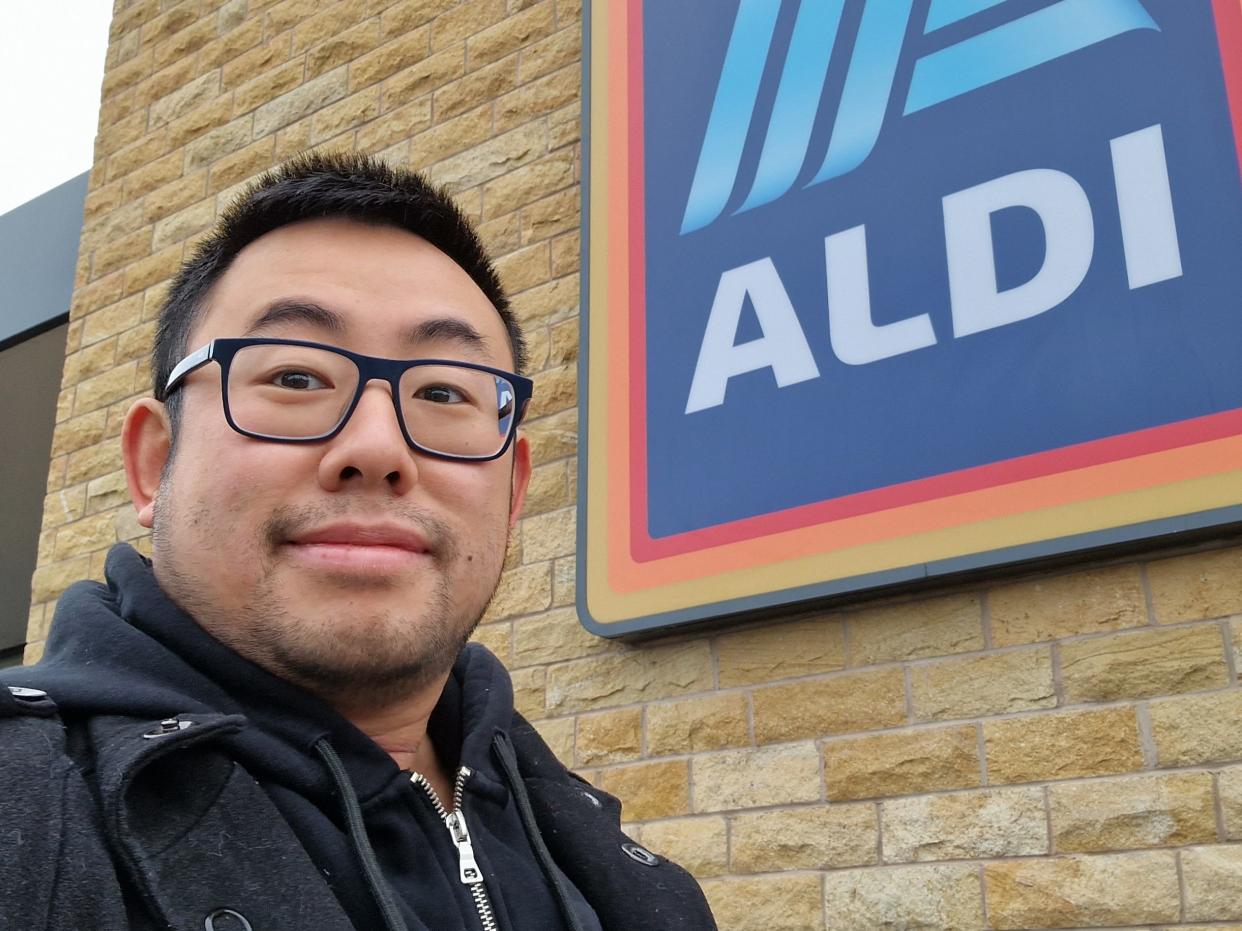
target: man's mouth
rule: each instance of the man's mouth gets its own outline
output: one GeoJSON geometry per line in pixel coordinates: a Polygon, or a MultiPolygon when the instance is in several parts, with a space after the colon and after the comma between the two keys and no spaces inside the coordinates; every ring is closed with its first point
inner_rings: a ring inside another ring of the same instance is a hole
{"type": "Polygon", "coordinates": [[[410,567],[432,557],[432,549],[426,538],[417,531],[406,526],[386,523],[372,524],[341,522],[327,525],[296,533],[286,541],[286,547],[298,560],[328,571],[373,572],[383,573],[410,567]]]}

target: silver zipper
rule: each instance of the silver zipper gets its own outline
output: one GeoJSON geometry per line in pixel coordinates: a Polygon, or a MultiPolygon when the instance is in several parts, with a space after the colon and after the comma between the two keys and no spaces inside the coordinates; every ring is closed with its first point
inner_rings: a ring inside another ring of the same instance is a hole
{"type": "Polygon", "coordinates": [[[411,774],[411,782],[421,787],[429,798],[438,816],[444,821],[459,855],[459,877],[461,882],[468,886],[484,931],[497,931],[497,926],[480,867],[477,863],[468,828],[462,810],[464,786],[472,771],[467,766],[461,766],[458,771],[454,787],[452,812],[447,811],[429,781],[420,773],[411,774]]]}

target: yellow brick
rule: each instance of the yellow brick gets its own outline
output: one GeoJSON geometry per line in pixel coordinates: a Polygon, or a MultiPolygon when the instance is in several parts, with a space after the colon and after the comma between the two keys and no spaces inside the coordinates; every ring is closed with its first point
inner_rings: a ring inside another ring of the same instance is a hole
{"type": "MultiPolygon", "coordinates": [[[[576,362],[578,358],[579,342],[579,327],[577,321],[566,321],[550,327],[550,345],[549,349],[550,361],[554,364],[559,364],[576,362]]],[[[553,258],[555,264],[556,243],[553,243],[553,258]]]]}
{"type": "Polygon", "coordinates": [[[410,167],[422,171],[442,159],[481,143],[491,136],[491,115],[489,107],[483,106],[443,123],[438,124],[415,136],[411,142],[410,167]]]}
{"type": "Polygon", "coordinates": [[[548,667],[547,676],[547,703],[550,711],[560,713],[618,706],[705,691],[711,688],[710,656],[706,642],[691,642],[683,644],[647,646],[622,653],[613,653],[576,660],[548,667]]]}
{"type": "Polygon", "coordinates": [[[1242,840],[1242,765],[1227,768],[1220,772],[1217,778],[1218,791],[1221,803],[1225,838],[1229,840],[1242,840]]]}
{"type": "Polygon", "coordinates": [[[642,751],[642,709],[632,708],[579,716],[575,743],[577,763],[581,765],[595,765],[630,761],[638,758],[642,751]]]}
{"type": "Polygon", "coordinates": [[[252,121],[250,116],[243,116],[223,126],[214,129],[187,145],[185,155],[187,173],[205,167],[232,153],[241,150],[250,143],[252,136],[252,121]]]}
{"type": "Polygon", "coordinates": [[[106,549],[117,542],[112,513],[105,512],[81,519],[60,529],[56,535],[55,560],[65,560],[106,549]]]}
{"type": "Polygon", "coordinates": [[[43,530],[54,529],[70,522],[78,520],[84,512],[86,504],[86,486],[80,485],[74,488],[62,489],[45,495],[42,517],[43,530]]]}
{"type": "Polygon", "coordinates": [[[108,69],[104,75],[101,92],[105,99],[140,83],[150,75],[153,69],[153,55],[148,51],[112,68],[108,69]]]}
{"type": "Polygon", "coordinates": [[[1065,698],[1067,702],[1097,701],[1142,698],[1221,687],[1229,683],[1221,631],[1216,625],[1198,627],[1130,632],[1061,645],[1061,665],[1065,698]]]}
{"type": "Polygon", "coordinates": [[[699,813],[821,801],[822,793],[818,754],[811,743],[803,743],[771,748],[731,750],[694,756],[691,761],[694,780],[694,810],[699,813]]]}
{"type": "Polygon", "coordinates": [[[89,315],[83,322],[82,343],[88,347],[135,326],[141,318],[142,304],[140,297],[130,297],[89,315]]]}
{"type": "Polygon", "coordinates": [[[113,442],[103,442],[68,455],[66,463],[65,482],[70,485],[82,483],[118,470],[124,466],[119,445],[113,442]]]}
{"type": "Polygon", "coordinates": [[[142,202],[144,218],[149,223],[154,223],[191,204],[202,199],[207,192],[206,188],[207,172],[199,171],[156,189],[145,196],[142,202]]]}
{"type": "Polygon", "coordinates": [[[70,308],[71,320],[79,320],[85,316],[108,306],[124,297],[124,275],[114,274],[96,279],[88,284],[75,288],[70,308]]]}
{"type": "Polygon", "coordinates": [[[1029,859],[983,865],[989,927],[1004,929],[1102,927],[1178,921],[1180,904],[1177,871],[1173,853],[1162,851],[1088,857],[1077,856],[1051,859],[1029,859]]]}
{"type": "Polygon", "coordinates": [[[89,569],[89,559],[85,555],[66,561],[40,565],[32,575],[32,604],[56,600],[69,585],[86,577],[89,569]]]}
{"type": "Polygon", "coordinates": [[[183,172],[184,152],[176,151],[168,155],[150,163],[129,175],[124,182],[125,199],[135,199],[181,177],[183,172]]]}
{"type": "Polygon", "coordinates": [[[263,36],[263,24],[261,18],[256,18],[240,22],[229,28],[220,36],[201,50],[201,66],[207,68],[215,68],[232,61],[240,55],[257,47],[261,44],[263,36]]]}
{"type": "Polygon", "coordinates": [[[259,74],[238,87],[234,93],[232,111],[233,116],[239,116],[261,107],[283,94],[291,91],[302,83],[304,75],[304,63],[299,59],[281,64],[259,74]]]}
{"type": "Polygon", "coordinates": [[[526,424],[524,431],[530,443],[532,462],[538,465],[573,455],[577,448],[577,418],[576,411],[565,411],[526,424]]]}
{"type": "Polygon", "coordinates": [[[568,767],[573,765],[575,730],[575,720],[571,718],[562,718],[533,722],[540,735],[564,766],[568,767]]]}
{"type": "Polygon", "coordinates": [[[354,94],[314,114],[311,119],[311,142],[320,142],[372,119],[380,112],[380,88],[376,86],[354,94]]]}
{"type": "Polygon", "coordinates": [[[1159,766],[1181,766],[1212,762],[1229,762],[1242,760],[1242,690],[1234,688],[1225,691],[1153,701],[1150,706],[1151,724],[1159,766]]]}
{"type": "Polygon", "coordinates": [[[514,670],[511,674],[514,691],[515,709],[527,719],[543,718],[546,710],[545,685],[546,667],[530,667],[532,668],[514,670]]]}
{"type": "Polygon", "coordinates": [[[275,138],[269,137],[257,141],[221,159],[209,168],[209,189],[214,192],[249,179],[273,165],[275,138]]]}
{"type": "Polygon", "coordinates": [[[822,747],[828,798],[834,801],[888,796],[978,786],[981,780],[976,731],[972,725],[890,733],[829,741],[822,747]]]}
{"type": "Polygon", "coordinates": [[[549,34],[555,30],[555,10],[552,0],[545,0],[473,35],[466,40],[467,62],[471,69],[496,60],[549,34]]]}
{"type": "Polygon", "coordinates": [[[119,471],[90,481],[85,487],[85,510],[87,514],[95,514],[103,511],[126,506],[130,500],[125,472],[119,471]]]}
{"type": "Polygon", "coordinates": [[[393,36],[403,34],[430,22],[436,17],[455,7],[460,0],[402,0],[384,9],[381,15],[381,28],[384,36],[393,36]]]}
{"type": "Polygon", "coordinates": [[[351,62],[349,66],[349,90],[352,92],[380,81],[427,58],[430,52],[430,28],[424,27],[390,41],[371,52],[351,62]]]}
{"type": "Polygon", "coordinates": [[[521,51],[519,74],[523,83],[555,70],[565,65],[581,61],[581,30],[577,28],[562,28],[548,36],[529,45],[521,51]]]}
{"type": "Polygon", "coordinates": [[[884,862],[895,862],[1012,857],[1048,854],[1049,848],[1047,820],[1042,791],[1039,787],[959,793],[888,800],[881,805],[884,862]]]}
{"type": "Polygon", "coordinates": [[[844,667],[844,629],[841,622],[822,616],[812,617],[756,629],[747,629],[721,635],[717,640],[720,687],[730,687],[835,671],[844,667]]]}
{"type": "Polygon", "coordinates": [[[448,119],[472,109],[485,101],[493,100],[517,86],[517,56],[513,55],[445,84],[434,92],[433,101],[437,120],[448,119]]]}
{"type": "Polygon", "coordinates": [[[906,709],[902,670],[898,668],[840,675],[832,678],[805,681],[755,690],[753,695],[755,739],[760,744],[893,727],[906,723],[906,709]]]}
{"type": "Polygon", "coordinates": [[[213,19],[205,18],[189,25],[166,39],[153,46],[154,67],[161,68],[171,63],[183,60],[206,45],[216,37],[216,24],[213,19]]]}
{"type": "MultiPolygon", "coordinates": [[[[366,12],[363,4],[355,2],[334,3],[294,25],[292,51],[299,54],[341,35],[346,35],[353,31],[353,27],[366,17],[366,12]]],[[[371,29],[378,35],[379,19],[361,24],[371,29]]]]}
{"type": "Polygon", "coordinates": [[[907,603],[885,605],[845,614],[850,633],[851,664],[858,666],[979,650],[983,648],[982,615],[979,598],[976,594],[964,594],[907,603]]]}
{"type": "Polygon", "coordinates": [[[198,16],[198,11],[191,5],[176,6],[164,13],[151,19],[143,21],[141,28],[141,40],[144,47],[154,45],[160,41],[192,25],[198,16]]]}
{"type": "MultiPolygon", "coordinates": [[[[121,148],[138,141],[146,131],[146,113],[139,112],[100,129],[96,137],[95,152],[97,162],[102,161],[102,156],[116,152],[121,148]]],[[[91,203],[91,197],[87,199],[86,215],[89,219],[94,210],[91,203]]]]}
{"type": "Polygon", "coordinates": [[[985,927],[978,869],[972,865],[918,865],[880,871],[863,869],[829,873],[825,878],[824,909],[832,916],[833,931],[873,931],[880,929],[977,929],[985,927]]]}
{"type": "Polygon", "coordinates": [[[69,419],[57,425],[54,433],[51,451],[53,456],[64,455],[92,445],[103,439],[106,420],[106,410],[100,410],[69,419]]]}
{"type": "Polygon", "coordinates": [[[733,931],[821,931],[825,928],[821,894],[821,881],[817,875],[792,874],[745,878],[725,877],[705,881],[702,887],[719,927],[733,931]]]}
{"type": "Polygon", "coordinates": [[[552,324],[572,318],[575,323],[579,307],[579,276],[575,274],[555,279],[517,296],[514,302],[515,312],[524,328],[533,328],[546,324],[552,324]]]}
{"type": "Polygon", "coordinates": [[[656,704],[647,705],[647,750],[652,755],[693,753],[744,746],[750,743],[746,697],[742,694],[730,693],[656,704]]]}
{"type": "Polygon", "coordinates": [[[528,517],[552,510],[572,506],[574,501],[569,489],[568,473],[569,469],[568,461],[563,460],[538,467],[533,470],[522,513],[528,517]]]}
{"type": "Polygon", "coordinates": [[[112,242],[98,250],[94,256],[93,267],[94,276],[99,277],[124,267],[148,255],[150,251],[151,233],[150,229],[143,229],[112,242]]]}
{"type": "Polygon", "coordinates": [[[406,140],[430,126],[432,117],[430,99],[424,98],[385,113],[382,118],[374,120],[358,130],[357,148],[362,152],[375,153],[401,140],[406,140]]]}
{"type": "Polygon", "coordinates": [[[192,109],[172,122],[163,130],[167,135],[170,149],[181,147],[198,139],[212,130],[228,123],[232,117],[232,104],[230,95],[225,95],[192,109]]]}
{"type": "MultiPolygon", "coordinates": [[[[166,66],[154,72],[140,84],[125,93],[130,98],[132,109],[137,110],[148,109],[148,129],[155,128],[150,122],[149,108],[151,104],[165,100],[172,94],[187,87],[193,81],[196,71],[194,59],[185,59],[166,66]]],[[[186,106],[193,107],[196,103],[192,93],[183,98],[186,106]]]]}
{"type": "Polygon", "coordinates": [[[497,132],[502,132],[553,112],[580,99],[580,68],[575,63],[536,80],[496,99],[495,124],[497,132]]]}
{"type": "Polygon", "coordinates": [[[93,411],[132,394],[136,369],[136,364],[131,361],[92,378],[80,382],[75,389],[74,416],[93,411]]]}
{"type": "Polygon", "coordinates": [[[220,92],[220,72],[216,70],[201,76],[151,104],[148,125],[150,129],[158,128],[217,96],[220,92]]]}
{"type": "Polygon", "coordinates": [[[1185,919],[1204,921],[1242,919],[1242,845],[1219,845],[1193,848],[1181,852],[1181,861],[1185,884],[1185,919]]]}
{"type": "Polygon", "coordinates": [[[517,668],[533,665],[543,665],[620,649],[616,644],[588,633],[578,621],[576,611],[572,609],[546,611],[523,618],[514,624],[513,667],[517,668]]]}
{"type": "Polygon", "coordinates": [[[727,869],[727,844],[725,819],[721,817],[688,817],[655,822],[643,826],[639,836],[643,846],[683,867],[700,879],[723,874],[727,869]]]}
{"type": "Polygon", "coordinates": [[[482,29],[503,19],[507,12],[505,0],[469,0],[438,16],[432,24],[432,48],[437,51],[446,47],[462,43],[466,38],[482,29]]]}
{"type": "MultiPolygon", "coordinates": [[[[551,244],[552,272],[555,276],[568,275],[576,275],[579,270],[579,264],[581,241],[577,231],[557,237],[551,244]]],[[[575,339],[569,355],[565,354],[568,347],[560,348],[555,357],[562,362],[577,358],[577,340],[575,339]]]]}
{"type": "Polygon", "coordinates": [[[910,671],[911,692],[915,718],[919,720],[944,720],[1055,707],[1057,701],[1053,680],[1050,648],[1040,648],[965,658],[947,660],[913,666],[910,671]]]}
{"type": "MultiPolygon", "coordinates": [[[[223,89],[235,88],[239,85],[252,80],[257,80],[264,74],[289,60],[291,53],[291,33],[282,33],[264,44],[249,50],[224,65],[221,70],[223,89]]],[[[302,60],[298,60],[298,66],[299,81],[303,69],[302,60]]],[[[252,107],[259,102],[252,97],[252,107]]]]}
{"type": "MultiPolygon", "coordinates": [[[[532,123],[482,141],[470,148],[444,159],[436,164],[432,173],[437,182],[457,191],[481,185],[505,173],[537,160],[548,150],[546,128],[537,123],[532,123]]],[[[545,263],[542,277],[521,287],[507,284],[514,293],[548,278],[545,263]]],[[[418,149],[422,141],[421,137],[414,140],[414,149],[418,149]]],[[[490,125],[486,136],[491,137],[490,125]]]]}
{"type": "Polygon", "coordinates": [[[181,265],[181,245],[173,245],[149,257],[136,262],[126,268],[124,281],[127,294],[133,294],[161,281],[173,277],[181,265]]]}
{"type": "Polygon", "coordinates": [[[576,550],[576,511],[572,507],[533,516],[523,520],[524,558],[531,563],[574,554],[576,550]]]}
{"type": "Polygon", "coordinates": [[[1143,764],[1135,712],[1133,706],[1094,711],[1049,713],[1020,718],[983,722],[989,783],[1028,782],[1123,773],[1141,769],[1143,764]]]}
{"type": "Polygon", "coordinates": [[[1056,852],[1102,852],[1137,848],[1178,846],[1216,841],[1216,828],[1211,774],[1207,773],[1179,773],[1159,776],[1099,780],[1049,786],[1049,797],[1052,829],[1056,852]]]}
{"type": "Polygon", "coordinates": [[[62,376],[62,387],[68,387],[83,379],[97,375],[113,367],[117,360],[117,338],[108,338],[88,346],[80,351],[66,357],[64,370],[62,376]]]}
{"type": "Polygon", "coordinates": [[[741,814],[731,817],[731,870],[736,873],[755,873],[831,869],[874,864],[877,860],[878,826],[874,804],[823,805],[741,814]]]}
{"type": "MultiPolygon", "coordinates": [[[[523,244],[527,244],[550,238],[570,230],[576,229],[580,224],[580,190],[575,187],[550,196],[522,209],[523,244]]],[[[557,273],[554,265],[553,274],[557,273]]]]}
{"type": "Polygon", "coordinates": [[[1199,553],[1153,562],[1146,567],[1152,594],[1153,608],[1158,623],[1173,623],[1242,613],[1242,546],[1229,549],[1199,553]]]}
{"type": "Polygon", "coordinates": [[[215,219],[215,202],[213,198],[207,198],[183,209],[158,222],[153,229],[152,246],[157,250],[186,240],[212,225],[215,219]]]}
{"type": "Polygon", "coordinates": [[[623,807],[622,817],[626,820],[642,820],[683,815],[689,813],[689,763],[682,761],[643,763],[609,769],[602,772],[598,783],[601,789],[621,799],[623,807]]]}
{"type": "Polygon", "coordinates": [[[511,650],[512,629],[510,622],[499,622],[501,623],[481,624],[476,627],[470,639],[483,645],[505,663],[508,664],[511,650]]]}
{"type": "MultiPolygon", "coordinates": [[[[406,105],[464,73],[464,51],[460,46],[437,52],[386,79],[382,85],[384,109],[388,111],[406,105]]],[[[479,110],[486,114],[489,132],[490,128],[490,107],[480,107],[479,110]]],[[[424,101],[430,107],[430,97],[424,101]]]]}
{"type": "Polygon", "coordinates": [[[499,585],[489,605],[484,619],[494,621],[544,610],[548,607],[551,596],[550,566],[546,564],[528,565],[503,573],[499,585]]]}
{"type": "Polygon", "coordinates": [[[1146,622],[1146,607],[1137,566],[1128,565],[1087,571],[999,587],[989,593],[993,645],[1004,646],[1140,626],[1146,622]]]}

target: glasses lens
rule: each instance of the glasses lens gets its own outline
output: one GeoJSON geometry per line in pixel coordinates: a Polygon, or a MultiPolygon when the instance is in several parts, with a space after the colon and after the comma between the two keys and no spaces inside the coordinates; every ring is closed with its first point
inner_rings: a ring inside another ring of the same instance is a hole
{"type": "Polygon", "coordinates": [[[408,433],[415,443],[428,450],[456,456],[484,458],[495,455],[503,448],[512,428],[515,403],[515,389],[507,379],[482,371],[453,365],[420,365],[407,369],[400,382],[403,415],[408,433]]]}
{"type": "Polygon", "coordinates": [[[230,411],[237,426],[246,431],[275,438],[295,439],[319,436],[331,432],[341,420],[354,395],[359,372],[351,360],[331,351],[296,345],[260,344],[242,348],[235,355],[230,367],[227,389],[230,411]]]}

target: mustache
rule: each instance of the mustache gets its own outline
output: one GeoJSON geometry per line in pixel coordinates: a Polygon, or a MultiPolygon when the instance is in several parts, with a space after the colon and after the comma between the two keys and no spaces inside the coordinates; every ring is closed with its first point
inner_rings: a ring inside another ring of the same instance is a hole
{"type": "Polygon", "coordinates": [[[318,504],[280,507],[260,526],[261,534],[269,553],[299,535],[327,523],[344,520],[392,522],[414,529],[426,541],[431,557],[438,561],[449,562],[456,556],[457,548],[449,524],[424,509],[409,506],[382,508],[363,508],[348,502],[334,502],[331,506],[318,504]]]}

